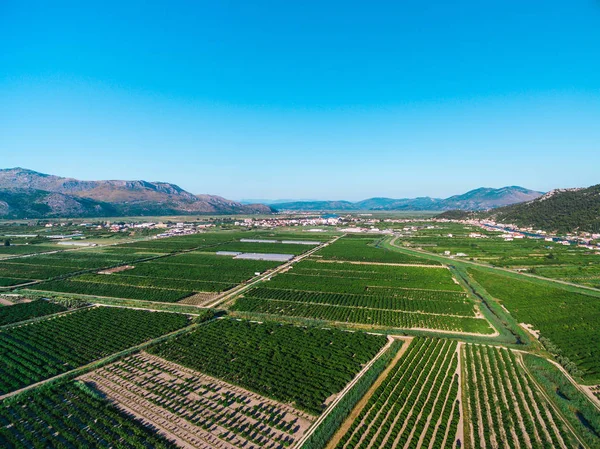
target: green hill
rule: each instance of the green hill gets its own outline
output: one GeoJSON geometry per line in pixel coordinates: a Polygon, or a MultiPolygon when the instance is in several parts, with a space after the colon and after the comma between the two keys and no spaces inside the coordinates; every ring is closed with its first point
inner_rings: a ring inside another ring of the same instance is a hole
{"type": "Polygon", "coordinates": [[[591,187],[578,189],[559,189],[551,191],[535,200],[496,209],[486,215],[499,222],[514,224],[520,226],[531,226],[535,228],[562,233],[571,232],[585,232],[600,233],[600,184],[591,187]]]}

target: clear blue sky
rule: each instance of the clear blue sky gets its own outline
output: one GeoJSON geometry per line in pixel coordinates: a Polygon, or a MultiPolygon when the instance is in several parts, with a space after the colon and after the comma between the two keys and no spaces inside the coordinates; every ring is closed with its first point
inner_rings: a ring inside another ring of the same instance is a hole
{"type": "Polygon", "coordinates": [[[22,166],[44,172],[84,179],[141,179],[173,182],[195,193],[215,193],[231,198],[272,198],[360,199],[371,197],[448,196],[481,186],[518,185],[543,190],[600,183],[600,0],[388,1],[232,1],[148,2],[0,0],[0,167],[22,166]]]}

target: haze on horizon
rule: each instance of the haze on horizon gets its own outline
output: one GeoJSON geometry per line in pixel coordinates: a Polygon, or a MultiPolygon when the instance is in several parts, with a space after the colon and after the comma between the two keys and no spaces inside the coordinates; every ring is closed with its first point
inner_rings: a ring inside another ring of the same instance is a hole
{"type": "Polygon", "coordinates": [[[213,193],[229,198],[362,200],[371,197],[446,197],[476,188],[516,185],[541,191],[599,183],[600,149],[600,2],[593,0],[484,3],[468,0],[452,4],[445,2],[382,2],[375,5],[362,2],[179,2],[168,7],[158,2],[4,2],[0,3],[0,168],[20,166],[50,174],[85,179],[137,179],[172,182],[193,193],[213,193]]]}

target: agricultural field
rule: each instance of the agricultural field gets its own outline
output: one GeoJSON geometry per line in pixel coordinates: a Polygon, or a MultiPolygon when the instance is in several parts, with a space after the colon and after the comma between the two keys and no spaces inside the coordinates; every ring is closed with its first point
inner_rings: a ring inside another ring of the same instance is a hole
{"type": "Polygon", "coordinates": [[[263,253],[286,254],[298,255],[311,249],[317,245],[295,244],[275,243],[253,242],[244,242],[239,241],[226,243],[211,249],[217,251],[231,251],[249,253],[263,253]]]}
{"type": "Polygon", "coordinates": [[[515,278],[483,270],[469,269],[470,276],[503,305],[519,323],[530,325],[540,333],[540,340],[573,375],[580,376],[588,383],[600,383],[600,313],[600,297],[582,292],[576,292],[542,282],[515,278]]]}
{"type": "Polygon", "coordinates": [[[512,442],[511,447],[522,448],[578,448],[578,441],[552,404],[549,403],[523,369],[519,354],[515,355],[512,351],[493,347],[467,344],[464,350],[465,356],[464,365],[466,392],[468,398],[469,434],[473,448],[495,448],[504,447],[507,442],[512,442]]]}
{"type": "Polygon", "coordinates": [[[422,338],[416,337],[409,346],[407,351],[396,363],[353,420],[343,426],[329,446],[337,449],[354,448],[375,448],[392,447],[429,448],[462,447],[463,438],[460,385],[459,347],[457,342],[440,339],[422,338]]]}
{"type": "Polygon", "coordinates": [[[480,313],[476,304],[455,280],[447,268],[440,266],[398,266],[372,263],[360,264],[335,262],[329,263],[318,260],[306,260],[296,264],[289,270],[274,277],[260,286],[246,292],[237,300],[231,310],[244,313],[279,315],[383,327],[433,329],[448,331],[490,334],[494,331],[480,313]]]}
{"type": "Polygon", "coordinates": [[[311,415],[244,389],[146,353],[140,353],[85,375],[79,379],[105,394],[120,408],[149,423],[170,440],[176,441],[179,445],[206,448],[218,446],[226,448],[265,447],[287,447],[301,437],[314,420],[311,415]]]}
{"type": "Polygon", "coordinates": [[[328,399],[340,391],[367,362],[382,348],[386,341],[385,337],[356,332],[352,333],[336,330],[326,330],[315,328],[304,328],[273,323],[259,323],[229,319],[221,319],[200,327],[192,332],[148,349],[150,353],[186,367],[243,387],[265,396],[287,403],[294,403],[295,407],[316,415],[322,411],[328,399]]]}
{"type": "Polygon", "coordinates": [[[126,264],[147,256],[125,251],[121,253],[115,250],[107,251],[100,249],[65,251],[51,254],[27,256],[0,261],[0,286],[15,285],[69,275],[83,271],[98,269],[126,264]]]}
{"type": "Polygon", "coordinates": [[[383,238],[380,236],[366,236],[362,235],[348,235],[321,249],[314,256],[329,260],[393,263],[404,264],[431,264],[436,262],[430,262],[417,256],[409,255],[377,247],[377,245],[383,238]]]}
{"type": "Polygon", "coordinates": [[[554,241],[549,242],[539,238],[527,238],[505,241],[500,237],[503,233],[482,230],[478,227],[451,223],[435,224],[432,229],[422,227],[397,239],[396,244],[419,249],[443,256],[447,250],[453,257],[460,253],[465,254],[462,258],[499,267],[508,268],[554,279],[558,279],[592,287],[600,288],[600,250],[590,250],[573,244],[566,246],[554,241]],[[474,233],[482,237],[469,237],[474,233]]]}
{"type": "Polygon", "coordinates": [[[14,305],[0,308],[0,326],[4,326],[10,324],[45,316],[65,311],[68,309],[60,304],[50,302],[45,300],[35,300],[37,301],[19,303],[14,305]]]}
{"type": "Polygon", "coordinates": [[[203,292],[216,293],[228,290],[260,273],[278,267],[279,262],[247,260],[194,251],[137,263],[128,269],[108,274],[86,274],[65,279],[52,281],[30,287],[38,290],[87,295],[165,302],[176,302],[195,294],[203,292]]]}
{"type": "Polygon", "coordinates": [[[92,307],[26,325],[0,330],[0,396],[5,394],[85,365],[99,359],[184,327],[191,321],[188,316],[178,314],[106,307],[92,307]]]}
{"type": "Polygon", "coordinates": [[[69,383],[40,389],[24,394],[13,400],[6,400],[0,403],[0,447],[21,449],[36,448],[108,448],[117,447],[122,448],[173,449],[178,447],[159,435],[139,421],[134,420],[127,414],[120,411],[93,391],[79,383],[69,383]]]}

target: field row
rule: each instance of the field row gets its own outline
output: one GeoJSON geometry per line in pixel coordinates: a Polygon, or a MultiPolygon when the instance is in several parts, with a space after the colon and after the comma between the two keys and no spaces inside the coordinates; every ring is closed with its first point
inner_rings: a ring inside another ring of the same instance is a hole
{"type": "Polygon", "coordinates": [[[572,374],[580,375],[590,383],[600,383],[600,310],[600,297],[579,293],[541,283],[470,268],[469,273],[490,295],[499,300],[510,312],[518,322],[532,325],[534,329],[540,331],[541,340],[545,345],[572,374]]]}
{"type": "Polygon", "coordinates": [[[455,441],[460,441],[462,432],[459,426],[461,415],[461,409],[459,393],[460,375],[457,343],[445,340],[416,338],[411,344],[407,352],[397,363],[371,397],[346,432],[337,442],[336,449],[356,448],[375,449],[387,447],[434,448],[452,447],[455,441]]]}
{"type": "Polygon", "coordinates": [[[553,407],[541,395],[537,388],[524,373],[513,351],[485,346],[465,345],[465,366],[470,428],[470,437],[475,448],[495,448],[570,448],[577,447],[577,443],[573,435],[553,407]]]}
{"type": "Polygon", "coordinates": [[[313,420],[311,416],[250,392],[151,355],[142,353],[87,374],[81,379],[97,388],[126,410],[132,410],[135,415],[153,424],[166,436],[182,444],[191,444],[196,447],[249,448],[289,446],[307,430],[313,420]]]}
{"type": "Polygon", "coordinates": [[[386,342],[385,337],[334,330],[326,330],[268,323],[261,324],[229,319],[222,319],[200,327],[194,331],[149,349],[150,353],[187,367],[244,387],[263,395],[288,403],[295,403],[297,408],[316,414],[322,412],[326,399],[341,390],[360,369],[362,365],[372,358],[386,342]]]}
{"type": "Polygon", "coordinates": [[[112,354],[183,327],[189,322],[189,317],[179,314],[104,307],[96,307],[81,310],[40,321],[33,324],[10,328],[0,332],[0,396],[43,380],[66,372],[112,354]]]}

